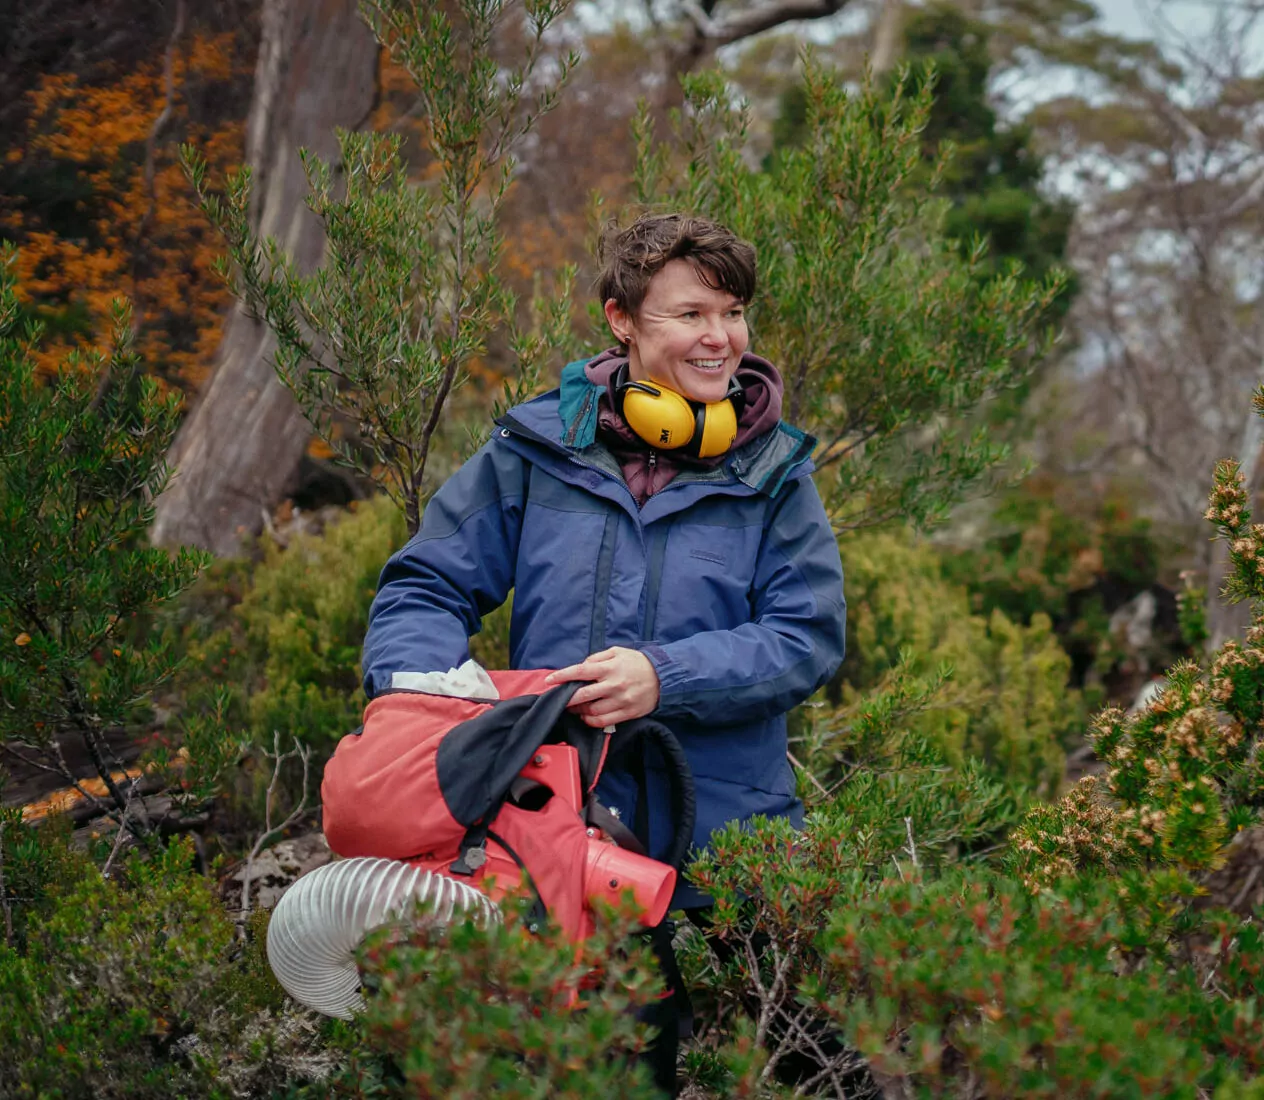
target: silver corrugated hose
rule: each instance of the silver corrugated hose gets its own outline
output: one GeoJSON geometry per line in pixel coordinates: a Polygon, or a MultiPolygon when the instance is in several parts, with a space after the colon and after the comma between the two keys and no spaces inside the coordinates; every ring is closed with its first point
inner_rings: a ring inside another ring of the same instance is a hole
{"type": "Polygon", "coordinates": [[[445,924],[457,916],[471,911],[481,923],[499,920],[499,909],[480,891],[456,880],[394,860],[375,858],[355,858],[321,866],[297,880],[276,905],[267,933],[267,956],[278,981],[293,998],[324,1014],[349,1020],[364,1005],[354,954],[368,932],[407,914],[417,902],[425,904],[436,923],[445,924]]]}

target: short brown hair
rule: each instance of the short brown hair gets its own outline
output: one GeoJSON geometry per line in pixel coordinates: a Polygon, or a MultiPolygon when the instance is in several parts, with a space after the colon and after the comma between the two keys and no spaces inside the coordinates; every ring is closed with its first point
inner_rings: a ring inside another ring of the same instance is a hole
{"type": "Polygon", "coordinates": [[[612,222],[602,235],[598,257],[601,267],[598,284],[601,303],[612,299],[628,316],[635,316],[643,303],[650,280],[671,260],[686,259],[707,286],[728,292],[744,304],[752,300],[756,287],[756,255],[754,247],[723,226],[706,218],[673,213],[669,214],[643,214],[624,230],[612,222]]]}

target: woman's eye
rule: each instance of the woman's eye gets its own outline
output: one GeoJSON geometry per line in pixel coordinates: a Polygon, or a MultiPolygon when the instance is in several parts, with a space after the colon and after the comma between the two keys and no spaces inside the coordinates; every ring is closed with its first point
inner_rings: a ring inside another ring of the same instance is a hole
{"type": "Polygon", "coordinates": [[[729,317],[733,319],[741,319],[744,315],[744,310],[739,308],[740,309],[729,310],[729,317]]]}

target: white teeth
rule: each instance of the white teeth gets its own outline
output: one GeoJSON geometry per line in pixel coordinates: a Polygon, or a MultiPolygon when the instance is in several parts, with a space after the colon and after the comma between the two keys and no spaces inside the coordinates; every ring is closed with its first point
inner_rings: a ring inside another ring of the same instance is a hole
{"type": "Polygon", "coordinates": [[[723,358],[713,360],[689,360],[690,365],[706,369],[715,369],[721,367],[724,362],[723,358]]]}

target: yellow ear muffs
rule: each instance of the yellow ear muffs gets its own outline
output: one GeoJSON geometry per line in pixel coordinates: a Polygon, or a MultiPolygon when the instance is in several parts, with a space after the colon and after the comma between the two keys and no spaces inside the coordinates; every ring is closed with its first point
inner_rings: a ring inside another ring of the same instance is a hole
{"type": "Polygon", "coordinates": [[[737,436],[738,417],[734,402],[727,398],[722,401],[708,404],[700,409],[695,428],[696,450],[692,452],[698,457],[707,458],[726,453],[732,446],[737,436]]]}
{"type": "Polygon", "coordinates": [[[731,383],[728,396],[720,401],[709,403],[693,402],[661,383],[627,380],[625,367],[615,386],[619,413],[638,436],[658,450],[682,450],[693,457],[710,458],[726,453],[736,439],[740,403],[744,403],[742,390],[735,380],[731,383]]]}

